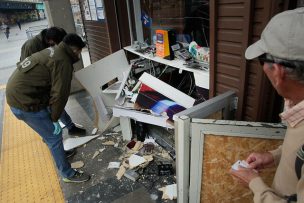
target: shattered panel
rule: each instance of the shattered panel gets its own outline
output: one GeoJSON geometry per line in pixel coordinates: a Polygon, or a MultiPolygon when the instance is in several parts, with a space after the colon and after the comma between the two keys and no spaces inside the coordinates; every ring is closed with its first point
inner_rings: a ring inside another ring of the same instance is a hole
{"type": "MultiPolygon", "coordinates": [[[[205,135],[204,146],[203,165],[203,169],[201,191],[201,202],[211,202],[244,203],[244,202],[248,203],[253,202],[253,196],[252,192],[234,181],[229,173],[232,164],[238,160],[245,160],[250,153],[254,151],[265,152],[274,149],[282,143],[282,140],[251,138],[224,136],[205,135]]],[[[269,185],[271,185],[275,170],[276,169],[267,169],[262,172],[261,175],[264,181],[269,185]]]]}

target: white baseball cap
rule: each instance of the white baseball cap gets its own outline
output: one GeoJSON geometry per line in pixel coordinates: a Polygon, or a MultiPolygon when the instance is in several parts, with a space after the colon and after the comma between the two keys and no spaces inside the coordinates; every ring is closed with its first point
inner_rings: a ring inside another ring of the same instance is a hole
{"type": "Polygon", "coordinates": [[[257,57],[265,53],[267,53],[275,57],[282,59],[289,60],[304,61],[304,7],[293,10],[289,10],[278,14],[272,18],[263,31],[261,35],[261,39],[256,42],[247,48],[245,54],[246,59],[252,59],[257,57]]]}

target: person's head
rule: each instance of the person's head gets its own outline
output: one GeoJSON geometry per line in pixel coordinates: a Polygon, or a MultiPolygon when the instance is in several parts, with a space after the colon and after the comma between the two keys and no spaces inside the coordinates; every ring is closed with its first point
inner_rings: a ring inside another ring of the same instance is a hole
{"type": "Polygon", "coordinates": [[[45,41],[49,46],[53,46],[59,44],[67,34],[65,30],[63,28],[57,27],[51,27],[47,29],[46,28],[45,37],[45,41]]]}
{"type": "Polygon", "coordinates": [[[69,34],[68,34],[64,37],[62,41],[71,48],[71,49],[75,55],[76,56],[77,56],[79,60],[80,56],[80,55],[83,47],[84,49],[85,45],[85,44],[81,38],[81,36],[80,38],[77,34],[71,33],[69,34]]]}
{"type": "Polygon", "coordinates": [[[298,89],[304,87],[304,28],[304,8],[298,8],[300,9],[291,10],[283,12],[273,17],[262,32],[261,39],[256,42],[247,48],[245,55],[246,59],[250,59],[259,58],[264,71],[274,87],[282,97],[289,98],[296,91],[295,86],[298,89]]]}

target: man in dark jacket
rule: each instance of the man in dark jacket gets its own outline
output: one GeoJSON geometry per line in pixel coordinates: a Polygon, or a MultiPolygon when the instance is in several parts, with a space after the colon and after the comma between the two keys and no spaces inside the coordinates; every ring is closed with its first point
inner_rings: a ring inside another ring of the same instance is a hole
{"type": "Polygon", "coordinates": [[[15,116],[26,123],[41,136],[48,146],[56,163],[57,167],[65,182],[83,182],[89,180],[90,176],[72,169],[65,155],[62,139],[62,132],[58,121],[63,111],[69,96],[73,71],[73,63],[78,62],[81,51],[85,44],[77,34],[68,34],[58,46],[48,48],[36,53],[19,63],[16,69],[11,76],[7,84],[6,94],[7,102],[15,116]]]}
{"type": "MultiPolygon", "coordinates": [[[[52,28],[45,29],[41,31],[38,35],[33,38],[26,41],[23,45],[21,49],[21,54],[20,61],[22,61],[27,57],[31,56],[33,54],[51,46],[53,46],[59,44],[66,35],[67,34],[65,30],[61,28],[57,27],[50,27],[52,28]]],[[[64,110],[60,118],[60,121],[67,127],[69,135],[85,135],[86,131],[83,129],[79,128],[73,123],[71,117],[67,114],[68,113],[64,110]]]]}

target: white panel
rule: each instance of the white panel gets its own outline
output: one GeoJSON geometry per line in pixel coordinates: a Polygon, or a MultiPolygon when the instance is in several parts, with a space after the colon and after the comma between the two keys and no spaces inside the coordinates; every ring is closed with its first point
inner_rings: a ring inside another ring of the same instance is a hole
{"type": "Polygon", "coordinates": [[[120,50],[94,63],[87,67],[76,72],[75,75],[76,77],[84,87],[87,91],[88,90],[91,95],[91,96],[95,96],[101,93],[102,92],[100,87],[110,81],[116,77],[120,80],[124,79],[123,78],[123,72],[128,71],[129,67],[130,69],[127,59],[123,50],[120,50]]]}
{"type": "Polygon", "coordinates": [[[158,92],[165,96],[174,101],[178,104],[186,108],[189,108],[193,106],[195,101],[195,99],[180,91],[164,82],[160,80],[145,72],[139,79],[141,82],[158,92]]]}
{"type": "Polygon", "coordinates": [[[119,118],[112,118],[112,108],[115,104],[115,94],[109,94],[102,91],[101,87],[117,77],[120,82],[124,78],[123,75],[124,72],[129,72],[131,67],[129,66],[124,50],[120,50],[94,63],[87,67],[76,72],[75,76],[83,86],[90,94],[94,100],[95,106],[98,111],[98,126],[101,131],[103,131],[119,122],[119,118]]]}

